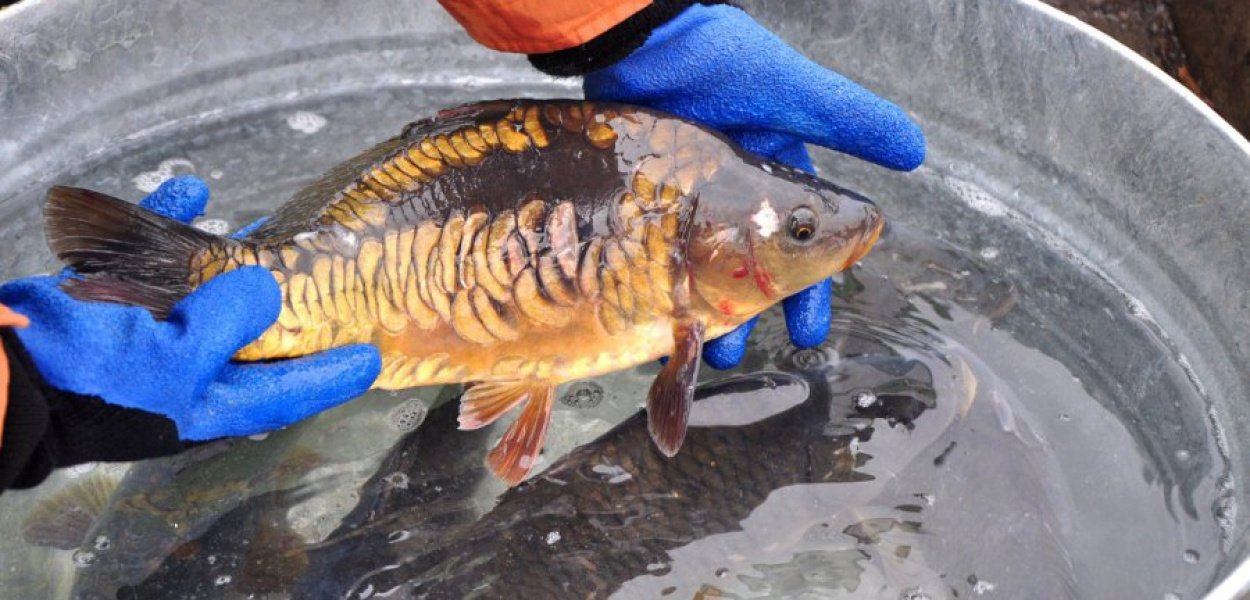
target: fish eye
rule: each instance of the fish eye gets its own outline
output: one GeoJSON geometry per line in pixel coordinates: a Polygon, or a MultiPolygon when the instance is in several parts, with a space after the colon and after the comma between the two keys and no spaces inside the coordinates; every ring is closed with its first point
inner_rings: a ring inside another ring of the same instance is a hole
{"type": "Polygon", "coordinates": [[[807,207],[800,207],[795,209],[790,213],[788,223],[788,232],[790,237],[794,240],[800,243],[806,243],[814,239],[819,223],[819,218],[816,212],[807,207]]]}

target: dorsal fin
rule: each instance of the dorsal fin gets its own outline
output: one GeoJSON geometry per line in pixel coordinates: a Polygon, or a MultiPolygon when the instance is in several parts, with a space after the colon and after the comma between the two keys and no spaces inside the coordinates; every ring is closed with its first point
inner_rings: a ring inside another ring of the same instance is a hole
{"type": "Polygon", "coordinates": [[[466,104],[451,108],[441,110],[433,116],[424,118],[407,124],[403,129],[399,137],[411,141],[451,132],[469,125],[473,125],[484,122],[492,122],[503,118],[513,111],[521,100],[493,100],[466,104]]]}

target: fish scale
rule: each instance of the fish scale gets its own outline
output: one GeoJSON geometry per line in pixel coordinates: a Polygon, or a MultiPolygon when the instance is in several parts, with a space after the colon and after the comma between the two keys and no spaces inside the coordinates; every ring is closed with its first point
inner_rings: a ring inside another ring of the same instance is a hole
{"type": "MultiPolygon", "coordinates": [[[[271,330],[237,355],[242,360],[302,355],[346,343],[371,341],[377,328],[394,337],[412,327],[427,331],[446,325],[463,341],[486,346],[518,339],[517,318],[557,328],[569,325],[574,307],[585,299],[601,301],[592,307],[604,328],[615,332],[653,312],[652,298],[671,292],[670,254],[644,250],[646,228],[633,226],[646,217],[665,215],[677,206],[676,187],[652,181],[646,174],[657,171],[652,160],[627,193],[620,196],[614,220],[626,231],[602,237],[595,247],[577,242],[577,208],[573,202],[552,203],[529,196],[516,211],[502,211],[493,218],[484,211],[451,214],[425,235],[437,240],[428,250],[416,244],[418,228],[403,222],[411,217],[391,215],[383,227],[353,228],[364,236],[358,243],[355,281],[341,287],[328,279],[333,257],[324,255],[323,243],[312,242],[306,249],[291,241],[276,252],[289,258],[275,268],[285,274],[282,331],[271,330]],[[362,304],[370,309],[365,320],[345,310],[350,304],[362,304]],[[605,268],[614,291],[605,298],[600,295],[605,268]],[[312,287],[303,277],[290,280],[299,269],[311,272],[312,287]],[[353,303],[335,297],[360,290],[353,303]],[[322,332],[328,328],[334,332],[328,339],[322,332]],[[497,265],[510,265],[505,275],[497,265]],[[400,223],[404,230],[385,229],[400,223]],[[413,241],[401,245],[400,237],[413,241]]],[[[447,171],[479,165],[489,151],[502,148],[471,125],[400,150],[343,192],[350,207],[372,194],[378,202],[398,203],[447,171]]],[[[386,370],[378,387],[408,387],[445,381],[413,381],[398,369],[386,370]]],[[[539,110],[510,113],[510,117],[530,120],[523,128],[535,148],[550,145],[550,137],[533,142],[539,110]]],[[[653,247],[671,244],[677,232],[652,229],[653,247]]],[[[546,111],[547,124],[563,127],[577,118],[552,122],[566,113],[546,111]]],[[[490,364],[472,375],[489,380],[498,370],[490,364]]],[[[422,360],[417,355],[391,361],[396,365],[422,360]]],[[[670,147],[673,133],[667,127],[661,148],[670,147]]],[[[519,151],[531,145],[512,138],[512,147],[519,151]]],[[[319,241],[331,235],[324,232],[312,239],[319,241]]],[[[223,270],[242,265],[228,261],[223,270]]],[[[597,373],[568,374],[573,378],[597,373]]]]}
{"type": "Polygon", "coordinates": [[[882,226],[879,212],[865,199],[821,180],[748,155],[722,135],[671,115],[627,105],[518,100],[481,103],[443,111],[329,171],[277,210],[260,228],[242,240],[211,236],[90,191],[55,188],[49,194],[47,225],[54,250],[86,277],[66,283],[66,291],[81,298],[129,302],[163,316],[179,299],[218,274],[255,264],[272,272],[282,293],[282,308],[274,324],[234,357],[247,361],[301,356],[348,344],[373,343],[382,353],[382,370],[373,387],[395,389],[434,384],[474,382],[462,399],[464,429],[480,427],[520,404],[520,416],[487,458],[492,470],[514,484],[533,468],[542,445],[556,384],[638,365],[665,355],[672,357],[648,393],[652,435],[662,453],[672,455],[680,447],[704,338],[726,333],[782,298],[849,266],[870,248],[882,226]]]}

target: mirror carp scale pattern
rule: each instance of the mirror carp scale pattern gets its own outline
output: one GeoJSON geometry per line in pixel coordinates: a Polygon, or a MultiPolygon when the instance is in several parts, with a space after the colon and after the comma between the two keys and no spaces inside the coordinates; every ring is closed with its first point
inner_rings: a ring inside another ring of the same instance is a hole
{"type": "Polygon", "coordinates": [[[683,441],[704,340],[726,333],[780,300],[847,268],[869,251],[885,223],[878,209],[865,198],[823,180],[747,153],[717,132],[674,116],[640,107],[569,100],[484,102],[442,111],[331,170],[276,211],[261,227],[241,240],[214,236],[96,192],[59,186],[50,190],[44,218],[50,244],[59,257],[83,276],[63,285],[76,298],[143,306],[162,318],[177,301],[217,274],[255,264],[270,270],[282,289],[283,307],[276,323],[234,357],[244,361],[294,357],[353,343],[374,343],[383,353],[383,370],[373,387],[387,389],[462,382],[470,385],[461,400],[460,428],[479,429],[522,404],[521,413],[487,457],[490,468],[511,485],[521,481],[535,464],[543,444],[556,385],[670,357],[648,393],[650,435],[662,453],[674,455],[683,441]]]}

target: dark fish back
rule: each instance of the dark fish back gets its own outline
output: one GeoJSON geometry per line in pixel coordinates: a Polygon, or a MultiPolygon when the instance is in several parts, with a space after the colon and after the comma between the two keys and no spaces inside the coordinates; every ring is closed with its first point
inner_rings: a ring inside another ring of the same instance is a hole
{"type": "Polygon", "coordinates": [[[523,101],[496,101],[447,110],[406,126],[402,133],[341,164],[293,196],[250,239],[269,247],[286,242],[300,234],[340,224],[355,229],[352,219],[362,218],[378,229],[432,222],[440,225],[451,213],[474,205],[492,215],[517,208],[529,197],[577,203],[579,235],[592,235],[598,214],[611,207],[624,190],[622,167],[611,144],[596,146],[580,122],[563,128],[552,123],[582,102],[552,102],[541,105],[523,101]],[[361,204],[385,210],[375,217],[361,210],[361,204]],[[487,139],[482,132],[495,131],[496,140],[487,139]],[[510,129],[514,137],[503,139],[504,128],[510,129]]]}

